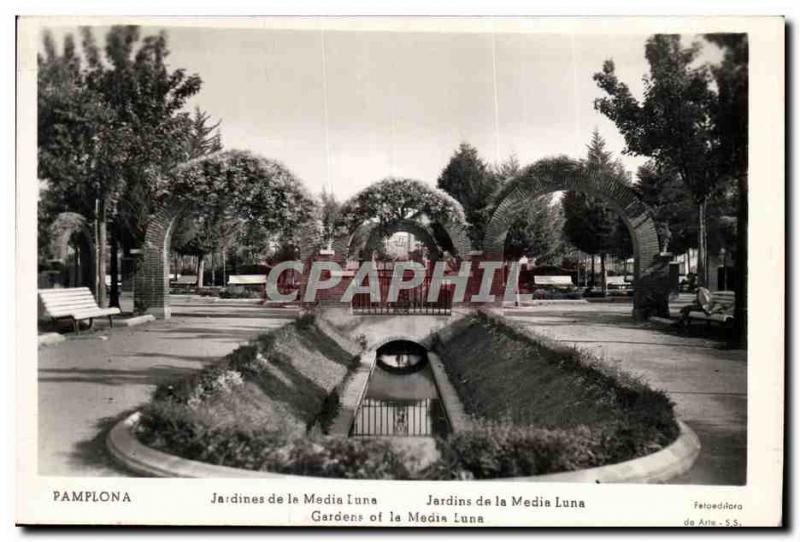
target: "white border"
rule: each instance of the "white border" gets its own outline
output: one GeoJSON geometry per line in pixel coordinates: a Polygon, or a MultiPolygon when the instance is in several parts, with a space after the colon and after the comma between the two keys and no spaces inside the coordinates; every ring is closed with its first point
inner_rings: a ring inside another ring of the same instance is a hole
{"type": "MultiPolygon", "coordinates": [[[[758,284],[757,298],[751,307],[751,322],[759,322],[751,328],[750,396],[748,418],[757,422],[750,425],[749,441],[751,446],[759,445],[767,449],[767,456],[751,454],[749,479],[758,481],[745,490],[754,500],[755,511],[760,512],[770,508],[774,510],[777,503],[769,500],[770,492],[758,492],[755,484],[776,482],[780,475],[780,458],[776,456],[782,442],[775,442],[776,430],[782,417],[782,402],[774,399],[782,399],[782,365],[771,371],[765,370],[764,360],[783,358],[783,317],[775,308],[782,295],[783,278],[782,274],[783,258],[782,227],[775,227],[781,224],[783,216],[783,186],[777,181],[783,177],[783,162],[779,155],[783,147],[783,124],[782,103],[774,91],[777,87],[782,92],[783,59],[773,54],[764,55],[781,37],[781,32],[758,33],[758,40],[751,39],[751,58],[759,61],[751,61],[751,67],[755,70],[751,76],[751,136],[768,136],[751,139],[751,153],[763,158],[757,162],[752,159],[751,182],[751,262],[751,284],[758,284]],[[772,403],[766,412],[762,407],[772,403]],[[768,212],[755,213],[760,209],[768,212]]],[[[20,427],[35,427],[35,399],[31,405],[29,390],[35,389],[35,373],[23,361],[26,356],[18,354],[16,366],[20,369],[15,388],[27,391],[21,399],[26,401],[28,408],[20,402],[18,408],[20,427]]],[[[19,273],[30,260],[31,247],[35,247],[35,230],[22,228],[17,241],[22,250],[17,271],[17,291],[32,291],[28,286],[35,274],[19,273]]],[[[23,496],[44,480],[29,478],[31,472],[24,467],[37,464],[27,459],[29,455],[17,452],[27,460],[19,463],[17,472],[22,474],[26,483],[17,488],[23,496]]],[[[632,519],[635,515],[651,513],[649,509],[640,509],[635,503],[630,503],[631,493],[647,493],[651,488],[629,488],[625,499],[627,508],[623,516],[632,519]]],[[[658,497],[634,499],[648,501],[651,509],[653,502],[670,502],[666,497],[675,488],[660,488],[658,497]]],[[[26,205],[30,200],[30,183],[20,185],[20,208],[29,209],[26,205]]],[[[19,175],[30,178],[30,162],[19,161],[19,175]]],[[[753,21],[726,19],[723,24],[732,23],[737,30],[753,21]]],[[[28,327],[17,327],[17,341],[30,336],[28,327]]],[[[163,12],[163,3],[159,8],[147,9],[149,2],[142,2],[136,9],[145,9],[151,13],[163,12]]],[[[35,111],[22,110],[28,120],[20,123],[21,128],[35,119],[35,111]]],[[[740,4],[730,2],[725,4],[728,12],[734,12],[740,4]]],[[[30,443],[19,437],[19,445],[30,451],[30,443]]],[[[568,12],[567,5],[553,6],[561,13],[568,12]]],[[[547,22],[560,22],[570,25],[576,21],[551,19],[547,22]]],[[[770,8],[763,3],[757,11],[763,13],[769,12],[770,8]]],[[[195,3],[193,8],[199,11],[208,3],[195,3]]],[[[41,502],[40,513],[42,508],[53,508],[49,503],[41,502]]],[[[679,8],[671,3],[670,12],[675,13],[679,8]]],[[[629,28],[634,21],[629,19],[624,22],[629,28]]],[[[502,7],[497,6],[496,14],[502,12],[502,7]]],[[[21,305],[17,308],[24,312],[26,308],[21,305]]],[[[357,7],[356,12],[368,11],[357,7]]],[[[70,4],[71,12],[75,12],[74,6],[70,4]]],[[[72,515],[77,519],[84,514],[72,515]]],[[[608,30],[615,28],[613,22],[608,30]]],[[[335,22],[327,18],[326,23],[335,22]]],[[[3,280],[4,284],[14,283],[3,280]]],[[[4,213],[7,218],[12,213],[4,213]]],[[[115,516],[118,521],[123,516],[115,516]]],[[[99,516],[92,514],[95,520],[99,516]]],[[[20,136],[27,135],[21,131],[20,136]]]]}

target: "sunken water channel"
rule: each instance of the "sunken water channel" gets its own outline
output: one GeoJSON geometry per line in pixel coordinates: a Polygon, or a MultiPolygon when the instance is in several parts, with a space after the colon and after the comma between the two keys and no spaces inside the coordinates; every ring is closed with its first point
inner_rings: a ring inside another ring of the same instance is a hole
{"type": "Polygon", "coordinates": [[[399,340],[387,343],[376,351],[376,364],[370,377],[364,397],[357,411],[350,434],[354,437],[423,437],[444,436],[448,431],[447,419],[439,398],[425,348],[414,342],[399,340]]]}

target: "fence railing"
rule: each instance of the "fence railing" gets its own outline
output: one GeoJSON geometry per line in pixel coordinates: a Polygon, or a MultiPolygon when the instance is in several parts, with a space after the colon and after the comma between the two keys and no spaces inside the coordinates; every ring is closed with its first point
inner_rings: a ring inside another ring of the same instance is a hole
{"type": "Polygon", "coordinates": [[[429,302],[428,298],[431,281],[431,275],[426,276],[421,284],[413,288],[400,290],[396,301],[388,301],[389,290],[392,277],[392,269],[379,269],[378,275],[380,294],[380,301],[373,301],[368,293],[354,294],[351,305],[354,314],[390,315],[413,314],[440,315],[448,315],[452,314],[453,296],[453,288],[447,284],[442,285],[435,300],[429,302]]]}
{"type": "Polygon", "coordinates": [[[350,436],[358,437],[377,436],[430,436],[443,433],[446,429],[446,422],[436,399],[425,399],[413,401],[400,401],[380,400],[364,398],[356,414],[350,436]]]}

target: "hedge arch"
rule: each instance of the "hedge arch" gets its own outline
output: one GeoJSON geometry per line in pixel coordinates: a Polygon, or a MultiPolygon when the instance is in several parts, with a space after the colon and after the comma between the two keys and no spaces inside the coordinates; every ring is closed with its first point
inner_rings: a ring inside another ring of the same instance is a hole
{"type": "Polygon", "coordinates": [[[216,207],[225,209],[244,220],[259,221],[263,212],[263,225],[293,236],[302,256],[309,257],[321,244],[320,229],[317,223],[317,203],[290,172],[280,164],[243,151],[225,151],[190,162],[178,169],[168,185],[169,191],[161,194],[161,204],[149,220],[136,273],[134,301],[136,311],[153,314],[162,318],[170,318],[169,297],[169,253],[173,231],[178,221],[189,213],[202,212],[212,199],[216,207]]]}
{"type": "Polygon", "coordinates": [[[456,257],[465,258],[471,249],[463,210],[459,202],[445,192],[418,180],[389,177],[369,186],[343,204],[335,229],[336,233],[332,246],[337,259],[356,258],[358,251],[375,240],[375,236],[407,231],[421,238],[429,248],[435,244],[437,255],[446,250],[456,257]]]}
{"type": "Polygon", "coordinates": [[[64,264],[67,257],[70,240],[77,234],[81,247],[81,266],[83,273],[82,282],[90,287],[93,293],[96,289],[95,276],[94,240],[92,227],[83,215],[73,212],[63,212],[58,215],[49,227],[50,235],[49,252],[53,260],[64,264]]]}
{"type": "Polygon", "coordinates": [[[610,176],[587,173],[578,162],[564,158],[541,160],[526,168],[506,185],[497,198],[497,205],[488,224],[483,243],[484,254],[487,259],[502,259],[507,232],[515,217],[532,199],[551,192],[570,190],[584,192],[602,200],[619,214],[630,233],[634,254],[634,316],[643,320],[652,315],[669,317],[668,302],[669,289],[668,276],[668,258],[660,257],[660,246],[654,218],[650,209],[629,186],[610,176]]]}
{"type": "MultiPolygon", "coordinates": [[[[376,225],[370,228],[368,237],[363,246],[368,252],[377,249],[382,240],[399,232],[406,232],[412,234],[423,243],[431,254],[432,259],[439,259],[440,255],[440,250],[433,234],[425,225],[419,222],[407,219],[398,219],[382,227],[376,225]]],[[[350,254],[357,254],[360,247],[354,247],[351,243],[350,254]]]]}

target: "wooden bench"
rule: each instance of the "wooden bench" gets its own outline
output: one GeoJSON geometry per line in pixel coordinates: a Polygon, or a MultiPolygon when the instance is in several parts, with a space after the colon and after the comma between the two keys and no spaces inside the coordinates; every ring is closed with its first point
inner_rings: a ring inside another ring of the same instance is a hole
{"type": "Polygon", "coordinates": [[[573,288],[574,286],[571,276],[567,275],[534,275],[533,280],[535,286],[548,286],[558,288],[573,288]]]}
{"type": "Polygon", "coordinates": [[[66,318],[72,319],[75,331],[79,333],[79,320],[89,320],[90,328],[95,317],[108,317],[110,326],[113,327],[113,321],[111,317],[120,313],[120,309],[116,307],[102,308],[98,306],[92,293],[86,286],[78,288],[63,288],[39,290],[38,293],[44,309],[47,316],[54,320],[58,320],[66,318]]]}
{"type": "Polygon", "coordinates": [[[267,275],[265,274],[250,274],[248,275],[229,275],[228,280],[228,285],[235,286],[262,285],[266,285],[267,275]]]}
{"type": "MultiPolygon", "coordinates": [[[[694,320],[705,321],[710,325],[715,322],[725,325],[734,321],[735,292],[731,291],[718,291],[710,293],[710,301],[708,305],[708,310],[694,310],[689,312],[687,316],[689,321],[694,320]]],[[[699,298],[700,293],[698,290],[698,296],[697,300],[698,304],[702,305],[699,298]]]]}
{"type": "Polygon", "coordinates": [[[607,277],[606,284],[609,289],[619,289],[621,290],[631,288],[632,284],[626,280],[625,276],[611,276],[607,277]]]}

